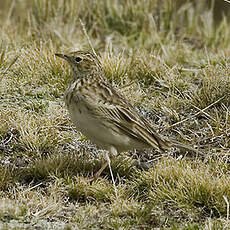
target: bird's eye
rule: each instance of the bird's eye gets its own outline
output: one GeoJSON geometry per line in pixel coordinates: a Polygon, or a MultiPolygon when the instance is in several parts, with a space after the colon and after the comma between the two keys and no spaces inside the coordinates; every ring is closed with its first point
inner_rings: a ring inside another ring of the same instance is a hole
{"type": "Polygon", "coordinates": [[[75,61],[79,63],[80,62],[82,61],[82,58],[78,57],[77,58],[76,56],[75,61]]]}

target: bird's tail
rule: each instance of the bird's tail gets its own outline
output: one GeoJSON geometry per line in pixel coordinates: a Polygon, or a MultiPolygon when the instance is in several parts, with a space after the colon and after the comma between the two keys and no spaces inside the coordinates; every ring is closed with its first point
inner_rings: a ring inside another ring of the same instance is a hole
{"type": "Polygon", "coordinates": [[[191,146],[183,144],[177,141],[172,140],[174,141],[170,142],[172,143],[172,147],[174,147],[178,148],[178,149],[183,151],[184,152],[192,154],[202,155],[204,154],[200,151],[196,149],[191,146]]]}

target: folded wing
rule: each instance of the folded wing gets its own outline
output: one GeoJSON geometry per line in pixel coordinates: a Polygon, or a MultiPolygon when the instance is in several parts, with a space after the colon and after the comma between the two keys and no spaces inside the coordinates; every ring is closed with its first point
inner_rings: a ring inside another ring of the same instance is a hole
{"type": "Polygon", "coordinates": [[[169,148],[172,144],[167,140],[163,139],[160,135],[156,133],[147,120],[138,114],[136,110],[121,96],[112,88],[105,84],[104,81],[95,81],[91,84],[93,88],[87,87],[82,87],[81,89],[84,96],[84,100],[88,105],[94,116],[102,117],[102,120],[107,120],[115,125],[123,132],[127,135],[132,136],[132,138],[136,138],[137,140],[147,144],[157,149],[164,150],[169,148]]]}

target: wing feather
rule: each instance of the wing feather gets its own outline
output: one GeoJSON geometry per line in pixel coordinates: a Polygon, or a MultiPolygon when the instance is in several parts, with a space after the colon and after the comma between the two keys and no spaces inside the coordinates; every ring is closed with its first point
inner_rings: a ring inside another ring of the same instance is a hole
{"type": "Polygon", "coordinates": [[[132,138],[136,138],[137,140],[150,145],[155,148],[163,150],[170,147],[170,141],[165,140],[156,133],[148,121],[144,118],[138,114],[131,104],[130,104],[112,88],[102,82],[95,82],[92,84],[93,89],[89,87],[82,87],[82,95],[84,95],[84,101],[92,112],[93,116],[97,116],[102,120],[106,120],[115,125],[123,132],[127,135],[132,136],[132,138]]]}

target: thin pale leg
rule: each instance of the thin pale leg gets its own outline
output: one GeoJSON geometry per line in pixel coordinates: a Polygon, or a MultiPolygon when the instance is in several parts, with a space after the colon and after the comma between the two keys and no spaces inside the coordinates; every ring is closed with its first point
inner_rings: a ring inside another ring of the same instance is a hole
{"type": "Polygon", "coordinates": [[[95,173],[93,177],[95,181],[98,177],[99,177],[104,170],[108,165],[108,162],[106,161],[99,170],[95,173]]]}
{"type": "MultiPolygon", "coordinates": [[[[102,166],[94,175],[93,177],[89,179],[90,182],[94,181],[99,178],[99,177],[103,171],[104,171],[107,166],[109,166],[111,175],[113,181],[114,181],[113,174],[111,172],[112,172],[111,169],[109,155],[107,152],[106,155],[107,160],[102,166]]],[[[110,148],[110,153],[112,154],[109,154],[113,156],[112,157],[117,155],[117,150],[113,147],[110,148]]]]}

